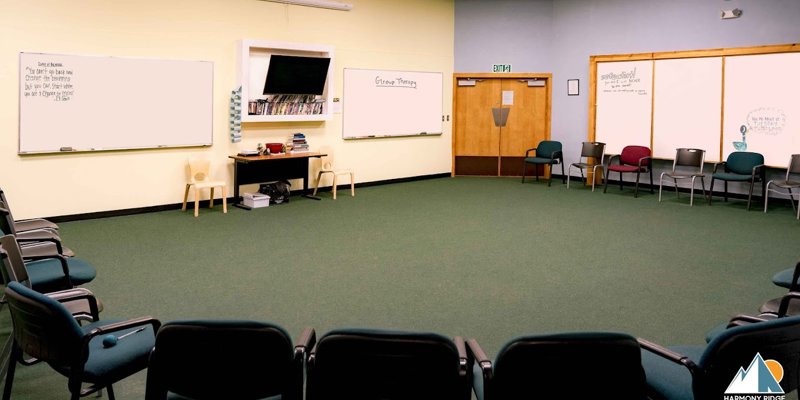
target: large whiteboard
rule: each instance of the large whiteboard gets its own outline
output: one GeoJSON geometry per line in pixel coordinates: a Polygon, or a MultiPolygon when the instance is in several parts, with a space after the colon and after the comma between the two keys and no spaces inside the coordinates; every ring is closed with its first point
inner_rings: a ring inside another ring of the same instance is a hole
{"type": "Polygon", "coordinates": [[[722,57],[708,57],[702,58],[655,60],[655,73],[653,115],[653,156],[657,158],[670,159],[675,157],[677,148],[686,147],[706,150],[705,159],[708,163],[720,161],[720,144],[722,93],[722,57]]]}
{"type": "Polygon", "coordinates": [[[19,53],[19,154],[73,151],[87,151],[212,145],[213,63],[203,61],[185,61],[32,53],[19,53]]]}
{"type": "Polygon", "coordinates": [[[726,57],[725,66],[725,104],[723,138],[723,157],[734,151],[734,142],[746,143],[746,150],[764,154],[766,164],[772,166],[788,166],[791,154],[800,153],[800,85],[800,53],[773,54],[726,57]],[[741,126],[745,127],[743,136],[741,126]]]}
{"type": "Polygon", "coordinates": [[[442,73],[359,69],[346,68],[344,72],[343,107],[343,135],[344,139],[421,135],[437,135],[442,133],[443,88],[442,73]]]}
{"type": "Polygon", "coordinates": [[[606,154],[619,154],[624,146],[631,145],[640,145],[650,148],[652,96],[652,77],[653,61],[639,61],[597,63],[596,105],[596,127],[595,140],[606,143],[606,154]]]}

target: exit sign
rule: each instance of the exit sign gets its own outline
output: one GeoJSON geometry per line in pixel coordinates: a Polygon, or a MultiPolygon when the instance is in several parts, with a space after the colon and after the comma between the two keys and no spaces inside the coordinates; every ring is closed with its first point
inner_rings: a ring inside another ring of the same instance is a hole
{"type": "Polygon", "coordinates": [[[512,65],[510,64],[492,64],[492,72],[495,73],[508,73],[512,72],[512,65]]]}

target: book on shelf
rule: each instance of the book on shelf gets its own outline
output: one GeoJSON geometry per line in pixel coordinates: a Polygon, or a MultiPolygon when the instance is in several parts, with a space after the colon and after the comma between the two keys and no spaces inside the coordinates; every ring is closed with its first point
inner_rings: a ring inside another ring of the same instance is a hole
{"type": "Polygon", "coordinates": [[[274,95],[269,98],[263,99],[252,100],[248,102],[248,115],[309,115],[324,114],[325,99],[317,98],[316,95],[274,95]]]}

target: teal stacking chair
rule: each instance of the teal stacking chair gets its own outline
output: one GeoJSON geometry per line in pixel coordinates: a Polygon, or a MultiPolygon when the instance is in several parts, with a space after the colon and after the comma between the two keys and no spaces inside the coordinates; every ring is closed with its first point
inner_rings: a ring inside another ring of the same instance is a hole
{"type": "Polygon", "coordinates": [[[144,317],[125,321],[115,320],[100,320],[96,303],[93,309],[94,322],[81,327],[74,317],[59,301],[30,289],[18,282],[9,282],[5,289],[5,297],[10,310],[13,327],[13,343],[3,396],[3,400],[10,400],[16,365],[24,353],[48,364],[59,373],[68,378],[67,384],[72,400],[106,389],[110,400],[115,399],[112,384],[146,368],[150,352],[153,347],[155,333],[160,325],[159,321],[150,317],[144,317]]]}
{"type": "Polygon", "coordinates": [[[195,320],[191,321],[175,321],[164,324],[157,333],[154,350],[151,355],[147,375],[146,400],[183,399],[227,399],[248,400],[263,399],[302,400],[304,364],[308,351],[315,343],[315,331],[311,328],[305,328],[297,343],[293,343],[285,330],[274,324],[252,321],[214,320],[195,320]]]}
{"type": "Polygon", "coordinates": [[[96,269],[86,261],[72,257],[68,258],[60,255],[54,255],[30,257],[24,260],[22,250],[13,234],[0,237],[0,246],[6,254],[3,261],[7,264],[16,276],[12,280],[23,282],[31,288],[42,293],[66,289],[88,283],[96,277],[96,269]]]}
{"type": "Polygon", "coordinates": [[[522,179],[523,184],[525,181],[527,166],[532,163],[536,168],[536,180],[538,181],[540,175],[539,170],[539,166],[549,166],[551,175],[547,185],[551,187],[552,177],[552,169],[553,165],[560,164],[561,166],[563,182],[566,183],[566,176],[564,172],[564,164],[562,148],[562,144],[557,141],[542,140],[535,148],[527,149],[523,162],[522,179]],[[531,152],[534,152],[533,157],[531,157],[531,152]]]}
{"type": "Polygon", "coordinates": [[[744,371],[753,368],[753,373],[759,375],[759,383],[776,391],[791,392],[798,387],[800,360],[800,317],[787,317],[756,323],[752,323],[726,329],[706,345],[664,347],[643,339],[638,339],[642,348],[642,359],[648,386],[649,397],[656,399],[722,399],[726,391],[740,389],[735,381],[743,379],[744,371]],[[768,371],[767,366],[775,363],[782,365],[783,373],[781,379],[768,371]]]}
{"type": "Polygon", "coordinates": [[[62,245],[61,240],[56,230],[48,229],[34,229],[26,231],[19,231],[15,222],[7,205],[4,201],[0,200],[0,235],[8,234],[14,235],[21,244],[24,256],[36,256],[54,254],[60,254],[69,257],[74,256],[74,252],[70,249],[62,245]]]}
{"type": "Polygon", "coordinates": [[[626,334],[606,332],[583,332],[525,336],[511,340],[501,349],[493,363],[474,339],[468,340],[468,347],[476,364],[474,370],[474,391],[478,400],[555,399],[563,398],[574,399],[588,399],[643,400],[647,398],[644,371],[641,362],[641,350],[636,338],[626,334]]]}
{"type": "Polygon", "coordinates": [[[332,331],[321,337],[309,356],[308,365],[307,400],[336,399],[370,400],[387,399],[442,400],[469,400],[471,396],[471,370],[464,340],[458,337],[453,340],[437,334],[360,329],[341,329],[332,331]]]}
{"type": "Polygon", "coordinates": [[[708,198],[709,205],[711,204],[713,193],[714,184],[716,180],[720,180],[724,181],[724,200],[728,201],[728,181],[741,182],[749,182],[747,210],[750,210],[751,203],[754,184],[757,182],[762,182],[762,199],[765,198],[766,187],[763,183],[765,182],[765,168],[763,155],[753,152],[733,152],[728,156],[726,161],[720,162],[714,164],[708,198]],[[718,172],[720,166],[724,167],[722,171],[718,172]]]}

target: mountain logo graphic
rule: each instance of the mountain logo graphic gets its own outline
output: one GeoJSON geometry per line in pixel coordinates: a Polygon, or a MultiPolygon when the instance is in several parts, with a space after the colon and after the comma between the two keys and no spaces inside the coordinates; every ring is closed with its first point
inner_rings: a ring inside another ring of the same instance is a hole
{"type": "Polygon", "coordinates": [[[746,370],[740,366],[740,368],[724,393],[727,394],[785,394],[779,383],[782,379],[784,373],[782,365],[777,360],[764,360],[758,352],[746,370]]]}

